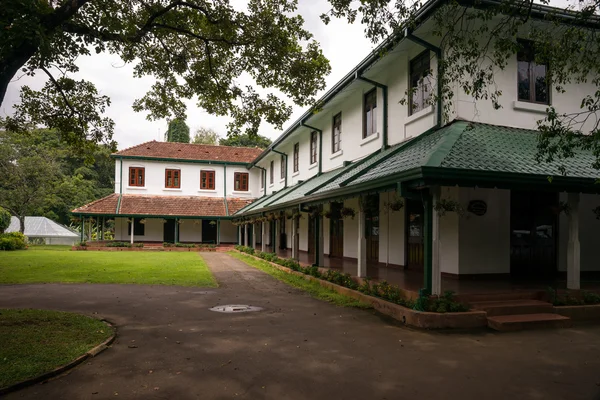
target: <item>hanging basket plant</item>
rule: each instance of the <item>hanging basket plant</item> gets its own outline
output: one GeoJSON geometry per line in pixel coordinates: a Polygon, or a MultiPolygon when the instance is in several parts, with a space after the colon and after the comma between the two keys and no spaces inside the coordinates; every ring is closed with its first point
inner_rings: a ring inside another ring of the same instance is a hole
{"type": "Polygon", "coordinates": [[[340,214],[342,218],[349,218],[354,219],[356,212],[353,208],[347,207],[342,207],[340,210],[340,214]]]}
{"type": "Polygon", "coordinates": [[[275,214],[271,213],[267,215],[267,220],[269,221],[271,221],[275,220],[275,214]]]}
{"type": "Polygon", "coordinates": [[[267,221],[267,217],[265,216],[261,216],[256,218],[256,222],[263,223],[267,221]]]}
{"type": "Polygon", "coordinates": [[[211,220],[209,223],[209,225],[213,226],[217,225],[217,222],[215,220],[211,220]]]}
{"type": "Polygon", "coordinates": [[[571,211],[571,207],[568,203],[563,201],[559,201],[559,205],[551,207],[552,210],[555,215],[559,215],[563,213],[568,216],[569,215],[571,211]]]}
{"type": "Polygon", "coordinates": [[[316,206],[309,206],[307,210],[308,213],[311,218],[315,218],[315,217],[319,216],[320,212],[318,207],[316,206]]]}
{"type": "Polygon", "coordinates": [[[443,198],[441,198],[433,207],[440,217],[446,215],[447,212],[454,212],[461,216],[465,215],[465,211],[460,203],[454,200],[443,198]]]}
{"type": "Polygon", "coordinates": [[[285,213],[285,217],[288,219],[291,219],[295,217],[301,217],[301,215],[298,209],[296,208],[292,209],[292,210],[285,213]]]}
{"type": "Polygon", "coordinates": [[[180,219],[176,221],[179,223],[177,224],[183,224],[184,222],[184,220],[180,219]]]}
{"type": "Polygon", "coordinates": [[[138,222],[140,222],[140,224],[145,224],[146,223],[146,219],[144,219],[146,218],[142,219],[138,222]]]}

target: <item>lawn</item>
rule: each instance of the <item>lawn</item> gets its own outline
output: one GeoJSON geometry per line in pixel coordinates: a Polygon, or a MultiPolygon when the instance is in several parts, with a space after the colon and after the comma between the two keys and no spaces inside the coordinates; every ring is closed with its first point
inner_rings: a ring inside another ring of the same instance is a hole
{"type": "Polygon", "coordinates": [[[253,267],[258,269],[291,286],[298,288],[305,291],[314,298],[327,301],[336,305],[346,307],[353,307],[365,309],[373,308],[368,304],[364,303],[350,297],[338,293],[322,286],[318,282],[309,281],[300,276],[294,275],[278,269],[273,266],[268,262],[254,258],[254,257],[236,252],[230,251],[229,254],[233,257],[238,259],[253,267]]]}
{"type": "Polygon", "coordinates": [[[0,309],[0,366],[0,389],[51,371],[74,360],[110,337],[113,332],[109,326],[98,320],[81,315],[63,312],[39,310],[12,310],[0,309]]]}
{"type": "Polygon", "coordinates": [[[113,252],[91,251],[68,251],[64,248],[52,249],[48,246],[38,247],[33,246],[26,250],[0,252],[0,284],[49,283],[112,283],[135,284],[175,285],[186,286],[217,287],[217,284],[204,261],[196,252],[113,252]]]}

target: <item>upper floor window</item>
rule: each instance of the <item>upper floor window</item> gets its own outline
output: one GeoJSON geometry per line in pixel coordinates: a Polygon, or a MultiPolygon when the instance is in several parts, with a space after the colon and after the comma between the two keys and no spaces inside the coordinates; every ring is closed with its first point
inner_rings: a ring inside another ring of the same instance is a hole
{"type": "Polygon", "coordinates": [[[427,107],[431,97],[430,64],[430,54],[428,50],[426,50],[414,59],[410,61],[410,93],[409,116],[427,107]]]}
{"type": "Polygon", "coordinates": [[[364,95],[363,134],[363,139],[377,132],[377,124],[376,113],[375,113],[377,105],[377,92],[376,88],[368,92],[364,95]]]}
{"type": "Polygon", "coordinates": [[[248,173],[236,172],[234,175],[234,190],[237,191],[248,191],[248,183],[249,175],[248,173]]]}
{"type": "Polygon", "coordinates": [[[311,132],[310,141],[310,164],[313,164],[317,162],[317,134],[316,130],[311,132]]]}
{"type": "Polygon", "coordinates": [[[215,171],[211,171],[203,170],[201,172],[201,176],[200,189],[207,190],[214,190],[215,188],[215,171]]]}
{"type": "Polygon", "coordinates": [[[145,187],[144,175],[145,177],[145,168],[139,167],[130,167],[129,170],[129,186],[145,187]]]}
{"type": "Polygon", "coordinates": [[[165,188],[180,188],[180,173],[181,173],[179,169],[166,169],[165,172],[165,188]]]}
{"type": "Polygon", "coordinates": [[[281,155],[280,160],[280,177],[281,179],[285,179],[286,173],[286,159],[284,155],[281,155]]]}
{"type": "Polygon", "coordinates": [[[293,172],[298,172],[299,170],[299,143],[296,143],[294,146],[293,157],[293,172]]]}
{"type": "Polygon", "coordinates": [[[518,100],[523,101],[545,104],[550,104],[550,95],[549,97],[550,88],[547,76],[548,67],[547,64],[539,63],[535,62],[535,50],[532,42],[528,41],[520,41],[520,49],[517,54],[518,64],[518,100]]]}
{"type": "Polygon", "coordinates": [[[274,160],[271,160],[270,163],[270,171],[269,169],[270,177],[270,184],[273,184],[274,182],[274,160]]]}
{"type": "Polygon", "coordinates": [[[333,117],[332,138],[332,153],[335,153],[341,150],[341,137],[342,117],[340,112],[333,117]]]}

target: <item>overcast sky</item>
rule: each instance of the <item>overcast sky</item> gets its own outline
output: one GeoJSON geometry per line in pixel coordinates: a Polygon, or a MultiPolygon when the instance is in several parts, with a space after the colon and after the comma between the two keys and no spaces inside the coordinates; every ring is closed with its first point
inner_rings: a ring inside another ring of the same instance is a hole
{"type": "MultiPolygon", "coordinates": [[[[115,121],[115,133],[114,138],[118,143],[119,150],[150,140],[162,140],[166,127],[166,121],[147,121],[145,112],[135,113],[131,107],[135,99],[142,97],[153,83],[153,77],[134,78],[132,72],[133,66],[124,64],[118,57],[108,54],[102,54],[79,58],[77,63],[81,70],[76,76],[93,82],[101,93],[110,96],[112,103],[106,114],[115,121]]],[[[328,2],[319,0],[300,0],[299,11],[305,19],[305,28],[311,32],[320,43],[326,57],[330,60],[332,71],[326,78],[327,89],[331,87],[365,57],[374,47],[364,36],[364,27],[359,24],[350,25],[343,20],[334,20],[328,25],[324,25],[318,16],[327,11],[328,2]]],[[[226,125],[229,120],[225,117],[215,117],[196,107],[193,101],[188,103],[187,122],[192,132],[201,127],[213,128],[222,136],[226,135],[226,125]]],[[[47,77],[42,72],[34,77],[24,77],[14,80],[9,86],[0,114],[4,115],[12,113],[12,105],[19,101],[19,88],[25,84],[37,89],[42,87],[47,77]]],[[[260,133],[274,140],[281,132],[266,124],[260,133]]],[[[298,118],[306,109],[295,106],[293,115],[283,128],[298,118]]]]}

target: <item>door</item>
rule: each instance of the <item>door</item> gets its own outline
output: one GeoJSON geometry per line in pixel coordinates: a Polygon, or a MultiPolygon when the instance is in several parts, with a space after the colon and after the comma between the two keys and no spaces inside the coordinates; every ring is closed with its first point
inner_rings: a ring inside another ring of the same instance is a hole
{"type": "Polygon", "coordinates": [[[330,257],[343,257],[343,220],[340,211],[344,204],[340,202],[332,202],[330,206],[331,207],[330,222],[330,257]]]}
{"type": "Polygon", "coordinates": [[[163,242],[168,243],[174,243],[175,241],[175,227],[176,221],[173,219],[166,219],[163,225],[163,242]]]}
{"type": "Polygon", "coordinates": [[[373,263],[379,263],[379,194],[374,195],[370,195],[366,197],[365,220],[365,225],[366,231],[365,235],[367,244],[367,261],[373,263]]]}
{"type": "MultiPolygon", "coordinates": [[[[215,244],[217,236],[217,228],[216,221],[206,220],[202,220],[202,242],[205,243],[215,244]]],[[[244,231],[242,228],[242,235],[244,231]]]]}
{"type": "Polygon", "coordinates": [[[423,268],[424,264],[424,243],[423,239],[424,229],[423,216],[424,210],[422,202],[413,200],[407,200],[406,203],[407,239],[407,255],[406,266],[409,268],[423,268]]]}
{"type": "Polygon", "coordinates": [[[310,257],[311,260],[314,259],[315,253],[315,226],[316,228],[315,220],[313,217],[309,216],[308,223],[308,253],[310,257]]]}
{"type": "Polygon", "coordinates": [[[282,212],[278,221],[279,227],[279,248],[283,250],[287,249],[287,243],[286,224],[286,220],[285,216],[282,212]]]}
{"type": "Polygon", "coordinates": [[[510,269],[512,277],[527,279],[554,279],[557,268],[556,246],[557,236],[558,204],[558,193],[511,191],[511,248],[510,269]]]}

